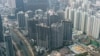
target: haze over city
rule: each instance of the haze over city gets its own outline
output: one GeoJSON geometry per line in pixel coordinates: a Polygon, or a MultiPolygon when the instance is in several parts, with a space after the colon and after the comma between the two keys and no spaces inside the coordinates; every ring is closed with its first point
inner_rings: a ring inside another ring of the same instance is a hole
{"type": "Polygon", "coordinates": [[[0,0],[0,56],[100,56],[100,0],[0,0]]]}

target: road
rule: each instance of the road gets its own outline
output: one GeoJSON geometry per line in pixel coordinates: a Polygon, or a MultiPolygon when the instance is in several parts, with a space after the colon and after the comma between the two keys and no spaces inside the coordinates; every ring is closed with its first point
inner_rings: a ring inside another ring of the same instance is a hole
{"type": "Polygon", "coordinates": [[[13,30],[20,38],[26,45],[29,51],[30,55],[30,56],[34,56],[33,50],[30,44],[26,38],[27,37],[23,36],[23,35],[21,32],[20,33],[18,29],[13,29],[13,30]]]}
{"type": "Polygon", "coordinates": [[[15,32],[11,30],[11,27],[10,29],[11,34],[13,41],[12,42],[16,50],[16,52],[17,56],[31,56],[28,48],[27,47],[26,43],[24,43],[24,40],[23,42],[15,32]]]}
{"type": "Polygon", "coordinates": [[[11,31],[12,38],[17,45],[18,47],[21,51],[22,56],[30,56],[29,50],[28,49],[25,43],[24,44],[24,40],[23,42],[16,33],[12,30],[11,29],[13,28],[10,28],[10,33],[11,31]]]}
{"type": "Polygon", "coordinates": [[[17,56],[22,56],[21,51],[21,49],[20,51],[16,43],[17,42],[12,41],[12,42],[14,46],[17,51],[17,53],[16,51],[17,56]]]}
{"type": "MultiPolygon", "coordinates": [[[[20,47],[21,47],[22,51],[22,52],[24,55],[22,56],[34,56],[33,50],[30,44],[26,38],[27,37],[23,37],[25,36],[20,32],[19,31],[18,29],[12,29],[12,27],[10,27],[10,31],[12,31],[13,38],[16,37],[14,40],[15,42],[16,40],[16,43],[15,43],[13,41],[14,46],[15,45],[15,48],[17,48],[17,45],[15,44],[17,43],[18,44],[19,44],[20,47]],[[18,41],[22,43],[22,45],[20,45],[18,42],[18,41]],[[14,33],[15,35],[16,36],[13,35],[14,33]],[[22,41],[19,41],[20,39],[22,41]],[[18,39],[19,37],[19,40],[18,39]]],[[[5,22],[5,23],[9,24],[13,24],[13,21],[9,23],[5,22]]],[[[20,56],[20,51],[17,49],[18,51],[18,55],[20,56]]],[[[9,20],[8,19],[8,21],[9,21],[9,20]]]]}

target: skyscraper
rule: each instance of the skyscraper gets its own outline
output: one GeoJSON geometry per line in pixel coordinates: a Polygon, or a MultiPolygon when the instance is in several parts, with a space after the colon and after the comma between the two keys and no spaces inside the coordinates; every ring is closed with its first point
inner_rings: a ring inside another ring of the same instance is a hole
{"type": "Polygon", "coordinates": [[[92,35],[95,39],[100,39],[99,35],[100,31],[100,18],[97,18],[97,16],[94,20],[93,28],[92,32],[93,30],[92,35]]]}
{"type": "Polygon", "coordinates": [[[3,42],[4,43],[0,43],[0,56],[7,56],[5,43],[3,42]]]}
{"type": "Polygon", "coordinates": [[[4,41],[3,36],[3,30],[2,21],[1,14],[0,16],[0,42],[3,42],[4,41]]]}
{"type": "Polygon", "coordinates": [[[99,39],[100,37],[99,33],[100,35],[100,19],[97,17],[92,15],[92,16],[89,17],[87,25],[87,35],[94,37],[95,39],[99,39]]]}
{"type": "Polygon", "coordinates": [[[4,50],[0,44],[0,56],[2,56],[6,55],[4,50]]]}
{"type": "Polygon", "coordinates": [[[53,49],[58,48],[63,46],[63,30],[62,23],[60,23],[56,22],[58,23],[53,23],[51,26],[51,48],[53,49]]]}
{"type": "Polygon", "coordinates": [[[65,9],[68,4],[69,1],[67,0],[58,0],[60,7],[59,5],[60,9],[65,9]]]}
{"type": "Polygon", "coordinates": [[[89,14],[85,12],[82,12],[82,16],[81,25],[81,30],[85,35],[87,30],[87,25],[89,17],[89,14]]]}
{"type": "Polygon", "coordinates": [[[0,47],[0,56],[2,56],[2,51],[0,47]]]}
{"type": "Polygon", "coordinates": [[[28,29],[29,39],[33,39],[36,40],[37,33],[36,30],[36,24],[38,24],[38,20],[33,19],[29,19],[28,22],[28,29]]]}
{"type": "Polygon", "coordinates": [[[40,24],[35,25],[37,26],[36,30],[37,28],[37,46],[39,46],[43,48],[50,49],[51,49],[51,43],[50,45],[51,41],[51,38],[50,27],[47,26],[42,23],[40,24]]]}
{"type": "Polygon", "coordinates": [[[68,41],[72,41],[72,22],[70,21],[62,21],[63,29],[64,30],[63,34],[63,38],[64,42],[68,41]]]}
{"type": "Polygon", "coordinates": [[[26,15],[27,14],[29,18],[33,18],[33,12],[31,10],[27,10],[29,11],[26,11],[26,15]]]}
{"type": "Polygon", "coordinates": [[[77,30],[81,31],[81,26],[82,16],[82,12],[80,10],[76,10],[75,14],[74,25],[74,29],[77,30]]]}
{"type": "Polygon", "coordinates": [[[41,10],[46,11],[48,9],[49,5],[49,0],[28,0],[27,4],[26,2],[26,6],[25,10],[32,10],[33,12],[34,14],[35,12],[35,10],[39,9],[43,9],[41,10]]]}
{"type": "Polygon", "coordinates": [[[26,29],[27,28],[26,24],[27,26],[27,21],[25,17],[25,13],[23,11],[19,11],[17,14],[18,27],[21,29],[26,29]]]}
{"type": "Polygon", "coordinates": [[[19,11],[25,11],[24,6],[24,0],[17,0],[15,1],[16,3],[16,13],[19,11]]]}
{"type": "Polygon", "coordinates": [[[50,8],[56,10],[60,9],[59,8],[59,5],[58,0],[48,0],[49,2],[50,8]]]}
{"type": "Polygon", "coordinates": [[[65,20],[65,13],[64,12],[66,11],[60,10],[57,11],[58,16],[61,20],[65,20]]]}
{"type": "Polygon", "coordinates": [[[11,36],[10,36],[6,34],[5,35],[5,40],[6,44],[7,56],[15,56],[14,48],[12,42],[11,36]]]}
{"type": "Polygon", "coordinates": [[[65,10],[65,20],[69,19],[69,12],[70,8],[68,6],[65,10]]]}
{"type": "Polygon", "coordinates": [[[75,15],[75,9],[70,9],[69,12],[69,18],[72,22],[74,28],[74,23],[75,17],[74,19],[75,15]]]}
{"type": "Polygon", "coordinates": [[[93,27],[94,21],[94,19],[97,17],[93,16],[90,16],[88,20],[87,27],[87,35],[92,36],[93,27]]]}
{"type": "Polygon", "coordinates": [[[49,27],[52,23],[61,22],[61,18],[57,15],[57,13],[52,10],[49,10],[47,13],[47,24],[49,27]]]}
{"type": "Polygon", "coordinates": [[[92,34],[94,38],[99,39],[100,39],[100,12],[99,10],[96,14],[96,17],[94,21],[93,28],[93,34],[92,34]]]}
{"type": "Polygon", "coordinates": [[[37,24],[37,45],[39,46],[47,49],[50,50],[62,47],[63,45],[63,30],[62,23],[54,23],[50,26],[52,27],[47,26],[44,24],[37,24]]]}

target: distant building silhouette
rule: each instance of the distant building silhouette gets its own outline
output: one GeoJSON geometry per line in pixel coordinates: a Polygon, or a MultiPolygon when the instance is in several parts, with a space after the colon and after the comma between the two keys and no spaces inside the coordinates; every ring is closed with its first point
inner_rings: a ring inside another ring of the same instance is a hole
{"type": "Polygon", "coordinates": [[[28,0],[28,2],[24,5],[26,5],[25,10],[27,11],[28,10],[32,10],[35,15],[35,10],[39,9],[43,9],[41,10],[46,11],[49,7],[49,1],[47,0],[28,0]]]}
{"type": "Polygon", "coordinates": [[[20,11],[25,11],[24,6],[25,8],[24,4],[24,0],[17,0],[15,1],[16,5],[16,13],[20,11]]]}

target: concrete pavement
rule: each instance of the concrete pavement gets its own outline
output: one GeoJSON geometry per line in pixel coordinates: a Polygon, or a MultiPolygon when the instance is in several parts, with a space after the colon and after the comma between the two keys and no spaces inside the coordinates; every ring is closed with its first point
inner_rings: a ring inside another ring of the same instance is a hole
{"type": "Polygon", "coordinates": [[[14,46],[17,51],[17,53],[16,51],[17,56],[22,56],[21,52],[17,46],[16,42],[12,41],[12,42],[14,46]]]}
{"type": "Polygon", "coordinates": [[[13,29],[13,30],[21,39],[26,45],[28,49],[31,56],[34,56],[33,50],[30,44],[24,35],[20,32],[19,31],[18,29],[13,29]]]}

